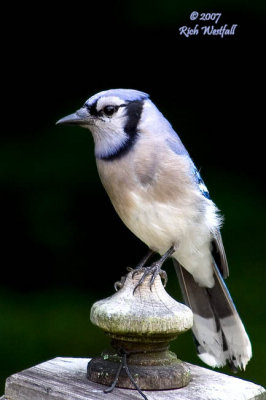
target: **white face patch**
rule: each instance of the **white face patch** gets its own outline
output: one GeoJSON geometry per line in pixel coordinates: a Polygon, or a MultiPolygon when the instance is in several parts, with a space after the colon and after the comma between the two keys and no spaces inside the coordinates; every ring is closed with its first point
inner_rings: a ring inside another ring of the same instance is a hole
{"type": "Polygon", "coordinates": [[[87,100],[85,106],[90,114],[92,122],[89,128],[93,136],[95,143],[95,154],[97,158],[106,159],[114,158],[126,154],[136,141],[137,137],[137,130],[142,111],[144,99],[149,95],[142,92],[123,89],[117,89],[98,93],[87,100]]]}
{"type": "Polygon", "coordinates": [[[103,97],[98,100],[96,109],[97,109],[98,112],[104,108],[105,107],[110,105],[115,106],[119,106],[126,103],[125,102],[125,101],[118,97],[114,96],[110,96],[106,97],[103,97]]]}
{"type": "Polygon", "coordinates": [[[95,142],[95,154],[97,158],[101,158],[108,157],[113,154],[115,154],[122,148],[123,148],[128,139],[127,133],[123,130],[126,123],[126,116],[125,107],[119,107],[126,104],[125,100],[122,99],[117,96],[104,96],[99,98],[96,105],[96,112],[100,114],[96,116],[93,124],[90,128],[95,142]],[[114,114],[111,114],[111,116],[106,115],[104,109],[108,106],[113,106],[118,107],[114,114]]]}

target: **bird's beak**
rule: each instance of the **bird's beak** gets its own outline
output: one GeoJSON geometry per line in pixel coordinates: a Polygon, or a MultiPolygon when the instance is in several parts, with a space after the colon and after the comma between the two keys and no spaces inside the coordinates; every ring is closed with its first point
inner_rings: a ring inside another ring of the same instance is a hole
{"type": "Polygon", "coordinates": [[[70,125],[86,126],[91,125],[92,120],[90,114],[86,108],[84,107],[83,107],[74,113],[60,119],[56,122],[56,125],[70,125]]]}

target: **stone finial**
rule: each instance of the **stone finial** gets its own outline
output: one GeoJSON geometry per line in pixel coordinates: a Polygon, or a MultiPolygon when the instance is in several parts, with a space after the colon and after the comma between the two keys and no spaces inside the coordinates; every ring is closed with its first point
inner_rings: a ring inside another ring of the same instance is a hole
{"type": "MultiPolygon", "coordinates": [[[[113,350],[104,352],[101,357],[94,358],[88,365],[88,378],[101,384],[111,385],[116,375],[123,354],[127,354],[127,363],[131,374],[140,389],[167,389],[181,387],[187,385],[190,379],[189,369],[173,352],[169,351],[169,342],[192,327],[193,321],[193,314],[188,307],[175,301],[165,290],[158,275],[150,289],[150,276],[146,277],[142,285],[134,290],[142,274],[130,272],[127,276],[122,288],[112,296],[97,302],[91,308],[91,321],[111,337],[113,350]]],[[[126,371],[122,368],[116,386],[130,388],[135,388],[126,371]]]]}

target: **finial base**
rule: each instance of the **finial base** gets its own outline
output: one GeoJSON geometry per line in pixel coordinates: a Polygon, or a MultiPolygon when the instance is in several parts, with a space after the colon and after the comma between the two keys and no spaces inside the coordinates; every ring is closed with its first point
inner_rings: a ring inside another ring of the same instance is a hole
{"type": "MultiPolygon", "coordinates": [[[[130,373],[138,387],[142,390],[156,390],[177,389],[186,386],[190,381],[190,371],[186,364],[177,359],[168,365],[132,365],[130,362],[130,357],[128,357],[128,361],[130,373]]],[[[94,382],[109,386],[111,386],[115,380],[120,363],[105,359],[106,355],[94,358],[88,363],[87,375],[88,379],[94,382]]],[[[135,387],[131,381],[124,367],[122,368],[117,381],[116,386],[122,388],[135,389],[135,387]]]]}

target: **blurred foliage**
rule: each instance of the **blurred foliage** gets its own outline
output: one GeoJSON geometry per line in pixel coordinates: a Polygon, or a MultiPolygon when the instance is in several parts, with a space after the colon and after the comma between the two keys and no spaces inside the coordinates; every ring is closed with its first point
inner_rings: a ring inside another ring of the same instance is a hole
{"type": "Polygon", "coordinates": [[[2,291],[0,298],[1,328],[0,336],[1,344],[0,390],[3,394],[5,378],[13,373],[56,356],[84,357],[95,356],[100,353],[104,344],[108,344],[107,337],[89,322],[90,307],[96,298],[89,295],[73,289],[53,292],[31,293],[17,293],[13,291],[2,291]]]}

